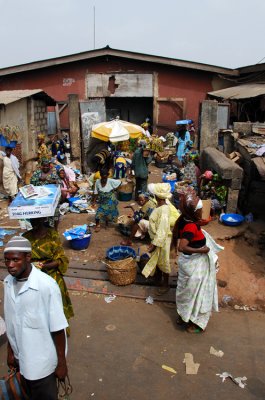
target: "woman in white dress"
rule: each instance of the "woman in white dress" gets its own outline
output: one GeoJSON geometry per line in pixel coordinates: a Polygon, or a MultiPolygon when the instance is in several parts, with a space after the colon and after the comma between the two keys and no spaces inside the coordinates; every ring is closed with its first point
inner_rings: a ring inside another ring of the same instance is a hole
{"type": "Polygon", "coordinates": [[[3,186],[11,201],[14,198],[18,192],[18,180],[21,180],[21,176],[19,170],[19,162],[16,156],[15,157],[12,153],[13,148],[9,147],[5,147],[5,152],[1,151],[0,153],[0,157],[3,161],[3,186]]]}

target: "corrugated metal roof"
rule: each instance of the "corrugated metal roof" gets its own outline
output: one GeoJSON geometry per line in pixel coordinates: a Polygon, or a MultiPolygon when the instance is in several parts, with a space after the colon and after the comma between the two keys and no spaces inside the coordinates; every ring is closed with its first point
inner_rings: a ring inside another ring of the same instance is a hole
{"type": "Polygon", "coordinates": [[[54,100],[49,96],[41,89],[28,89],[26,90],[18,90],[4,91],[0,91],[0,104],[2,104],[6,105],[17,101],[21,99],[35,95],[41,93],[46,99],[50,100],[49,103],[53,102],[54,104],[54,100]]]}
{"type": "Polygon", "coordinates": [[[222,67],[214,66],[207,64],[158,56],[115,49],[106,46],[106,47],[70,55],[48,59],[49,60],[42,60],[20,65],[3,68],[0,69],[0,76],[2,76],[33,70],[50,67],[72,62],[93,59],[98,57],[107,56],[119,57],[134,60],[168,65],[172,66],[216,73],[232,76],[239,76],[238,70],[222,67]]]}
{"type": "Polygon", "coordinates": [[[211,92],[208,92],[208,95],[220,98],[227,99],[238,99],[251,98],[256,97],[261,95],[265,95],[265,83],[250,83],[252,84],[247,84],[231,87],[224,89],[211,92]]]}
{"type": "Polygon", "coordinates": [[[18,90],[4,91],[0,91],[0,104],[2,104],[6,105],[17,101],[23,98],[31,96],[38,93],[43,92],[41,89],[35,89],[33,90],[18,90]]]}

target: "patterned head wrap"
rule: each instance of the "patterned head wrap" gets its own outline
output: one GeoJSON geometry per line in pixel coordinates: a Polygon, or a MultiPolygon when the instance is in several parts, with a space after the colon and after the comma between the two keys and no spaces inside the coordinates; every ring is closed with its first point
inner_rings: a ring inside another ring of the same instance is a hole
{"type": "Polygon", "coordinates": [[[37,139],[44,140],[45,138],[45,134],[41,133],[40,132],[37,136],[37,139]]]}
{"type": "Polygon", "coordinates": [[[197,211],[202,209],[203,205],[202,202],[195,192],[192,188],[187,188],[187,190],[180,195],[180,208],[182,212],[183,216],[194,221],[198,220],[197,215],[196,216],[197,211]]]}
{"type": "Polygon", "coordinates": [[[41,160],[41,165],[48,164],[50,164],[51,160],[49,158],[45,157],[44,156],[41,160]]]}

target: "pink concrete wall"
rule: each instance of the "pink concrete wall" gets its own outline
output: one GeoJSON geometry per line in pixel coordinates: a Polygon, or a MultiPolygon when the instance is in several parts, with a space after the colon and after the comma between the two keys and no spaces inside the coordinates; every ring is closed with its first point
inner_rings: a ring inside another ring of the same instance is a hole
{"type": "MultiPolygon", "coordinates": [[[[0,90],[29,89],[42,89],[57,101],[66,101],[70,93],[78,94],[80,100],[86,99],[85,88],[85,79],[87,73],[117,73],[126,72],[149,73],[158,72],[158,87],[159,97],[178,97],[187,99],[187,117],[193,119],[197,125],[198,119],[200,102],[206,98],[206,93],[212,89],[212,84],[213,74],[210,73],[161,65],[122,59],[122,58],[101,57],[96,59],[69,63],[37,70],[24,72],[1,77],[0,84],[0,90]]],[[[160,106],[159,117],[159,124],[175,127],[175,121],[179,116],[177,110],[167,103],[160,106]]],[[[61,122],[62,126],[68,126],[68,114],[66,110],[61,116],[61,122]]]]}

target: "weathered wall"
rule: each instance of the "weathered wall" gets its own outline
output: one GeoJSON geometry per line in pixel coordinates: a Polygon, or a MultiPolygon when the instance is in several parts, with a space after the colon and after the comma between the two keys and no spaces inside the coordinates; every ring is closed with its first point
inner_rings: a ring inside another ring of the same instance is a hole
{"type": "Polygon", "coordinates": [[[28,142],[29,129],[28,108],[28,104],[26,98],[13,103],[11,103],[6,106],[1,106],[0,111],[0,125],[3,126],[7,125],[12,126],[18,126],[21,136],[21,141],[23,144],[22,150],[22,154],[17,150],[14,154],[22,161],[25,155],[29,153],[28,142]]]}
{"type": "MultiPolygon", "coordinates": [[[[100,57],[93,60],[82,61],[69,63],[47,68],[10,75],[1,77],[0,90],[29,89],[41,88],[52,97],[58,101],[67,101],[69,93],[73,93],[78,94],[80,100],[86,99],[86,78],[87,74],[96,73],[108,73],[113,75],[120,73],[147,73],[156,74],[158,86],[156,95],[159,97],[178,97],[186,99],[186,105],[185,116],[194,120],[197,126],[198,120],[200,102],[206,98],[207,92],[213,89],[212,85],[213,79],[217,77],[212,73],[195,70],[179,68],[144,62],[111,57],[100,57]]],[[[175,120],[180,117],[178,109],[169,103],[158,104],[158,124],[162,126],[166,125],[170,129],[175,127],[175,120]]],[[[64,128],[68,126],[68,114],[66,109],[61,116],[61,124],[64,128]]]]}
{"type": "Polygon", "coordinates": [[[200,140],[200,151],[202,151],[209,146],[216,148],[218,144],[218,102],[214,100],[207,100],[202,103],[201,112],[200,140]]]}
{"type": "Polygon", "coordinates": [[[41,133],[45,133],[47,134],[48,125],[47,124],[48,120],[46,103],[44,101],[40,100],[34,100],[34,120],[35,130],[36,134],[41,133]]]}

